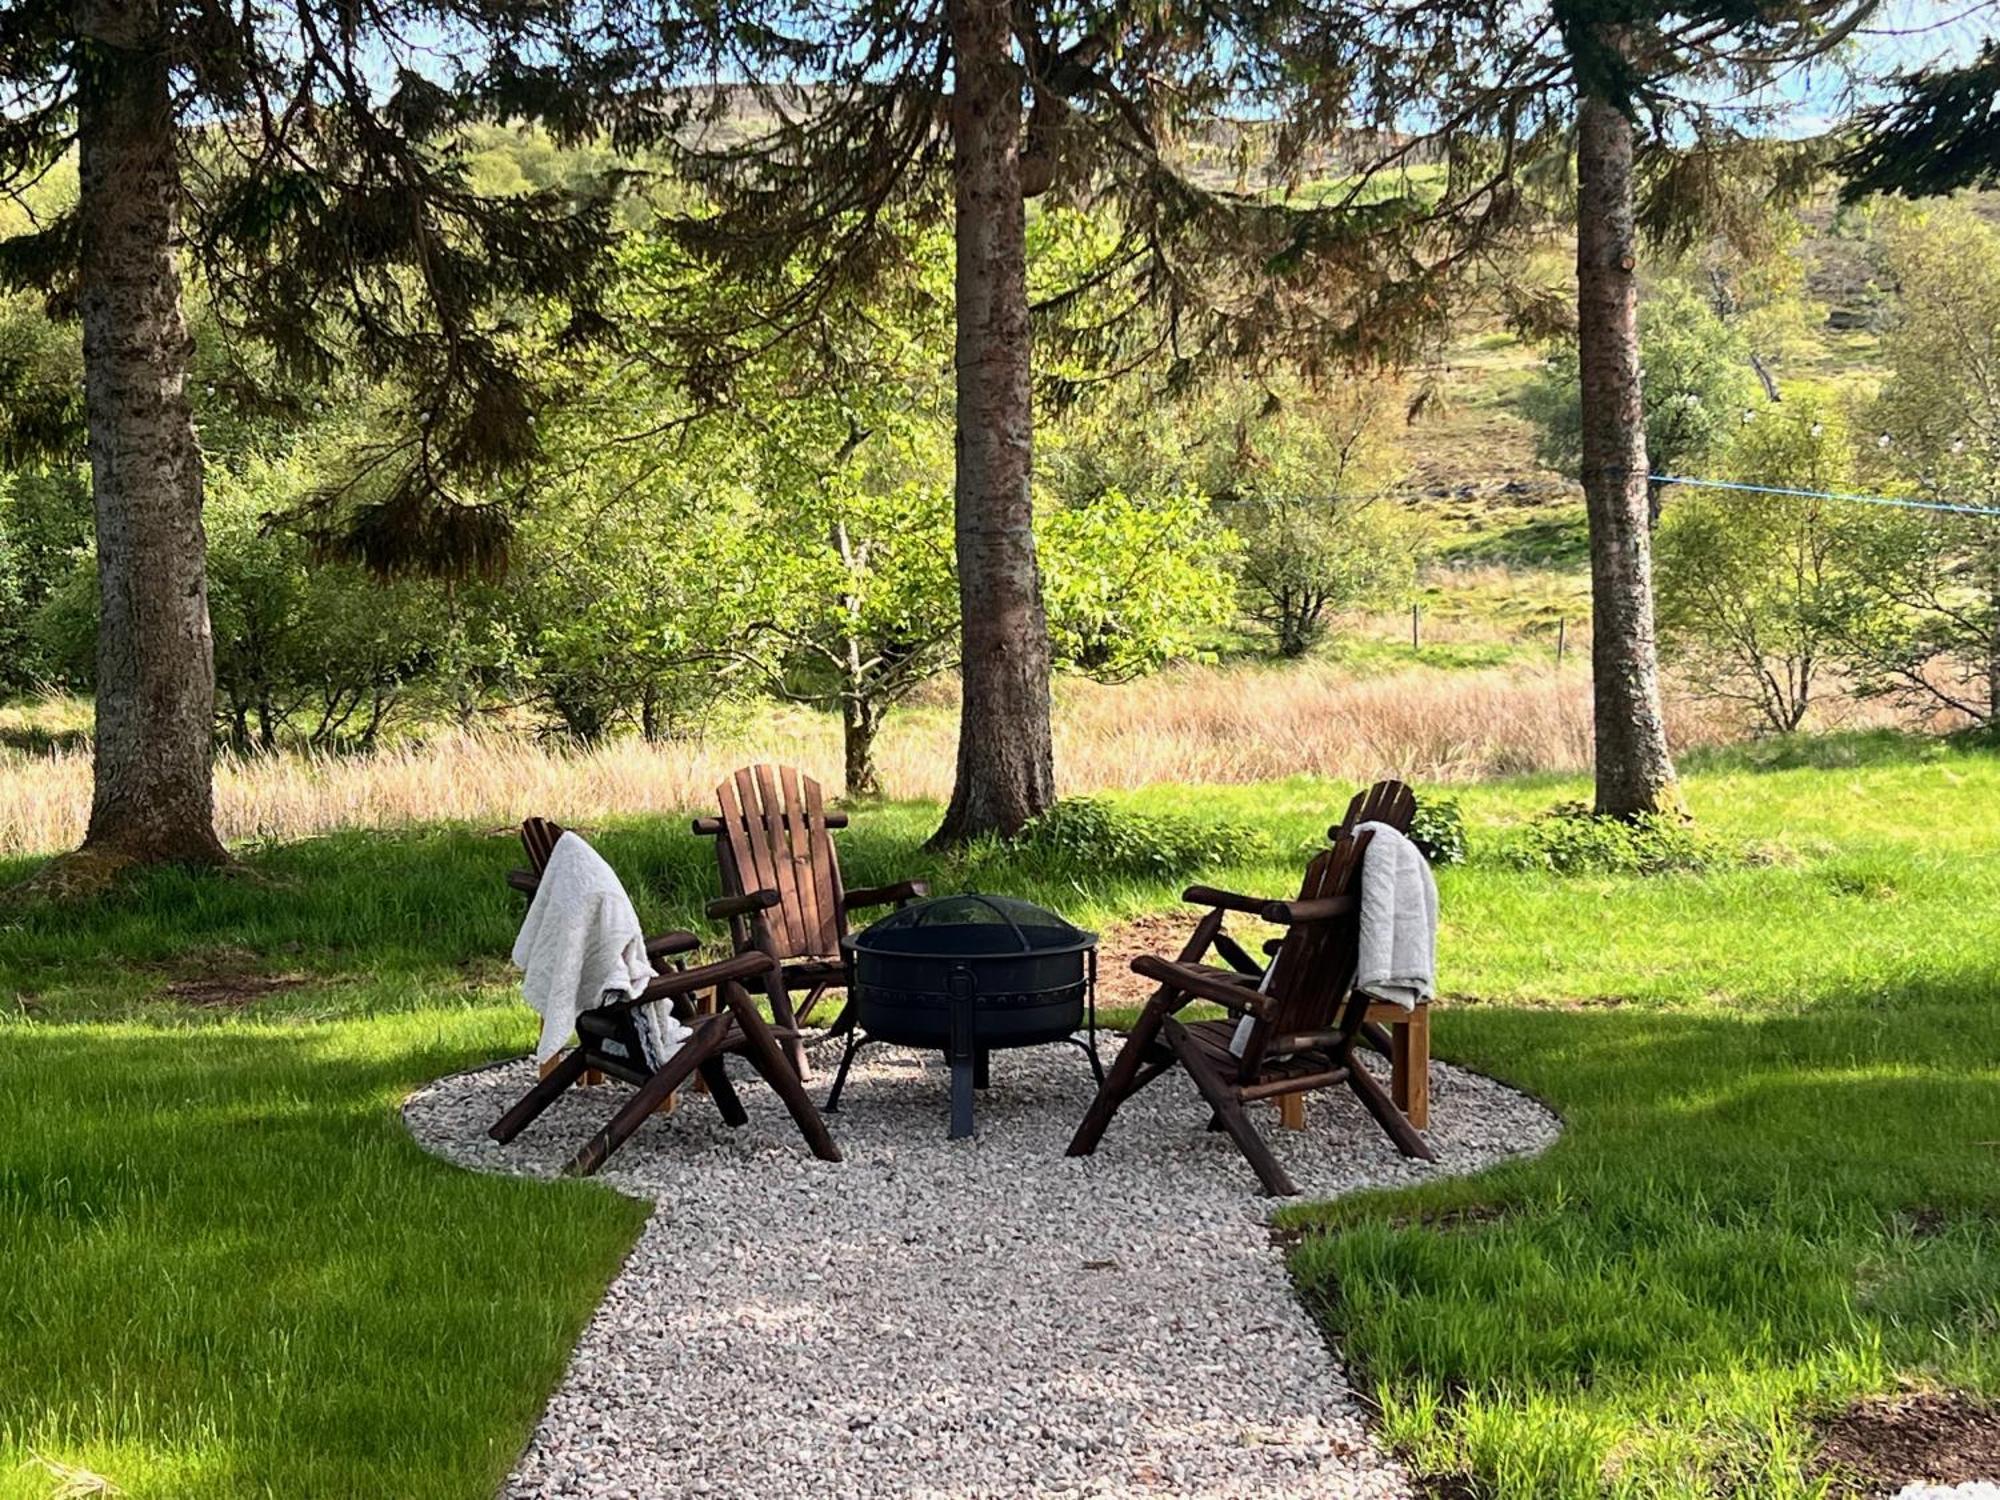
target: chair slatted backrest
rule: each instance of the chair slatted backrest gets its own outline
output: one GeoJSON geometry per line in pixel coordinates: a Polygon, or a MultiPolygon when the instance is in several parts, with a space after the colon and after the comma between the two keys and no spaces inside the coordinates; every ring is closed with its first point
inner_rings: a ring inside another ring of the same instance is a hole
{"type": "Polygon", "coordinates": [[[1242,1078],[1253,1079],[1273,1038],[1331,1032],[1343,1023],[1343,1004],[1351,990],[1358,957],[1360,868],[1373,832],[1357,835],[1338,833],[1331,847],[1313,858],[1303,879],[1299,901],[1346,898],[1353,903],[1348,911],[1327,919],[1290,924],[1280,944],[1266,988],[1268,1007],[1266,1017],[1255,1026],[1242,1056],[1242,1078]]]}
{"type": "Polygon", "coordinates": [[[522,822],[521,839],[532,870],[538,877],[543,873],[552,854],[564,831],[561,826],[549,820],[538,817],[529,817],[522,822]]]}
{"type": "Polygon", "coordinates": [[[728,895],[775,889],[781,901],[755,918],[765,949],[779,959],[837,956],[845,930],[842,881],[820,783],[792,768],[761,764],[740,769],[715,789],[721,810],[718,851],[728,895]]]}
{"type": "Polygon", "coordinates": [[[1382,780],[1357,793],[1351,800],[1341,822],[1329,833],[1329,838],[1350,831],[1364,823],[1379,822],[1407,835],[1415,819],[1416,801],[1412,788],[1398,780],[1382,780]]]}

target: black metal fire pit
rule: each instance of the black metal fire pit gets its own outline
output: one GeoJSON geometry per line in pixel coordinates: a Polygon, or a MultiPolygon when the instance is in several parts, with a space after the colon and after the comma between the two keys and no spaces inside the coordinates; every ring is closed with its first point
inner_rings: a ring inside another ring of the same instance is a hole
{"type": "Polygon", "coordinates": [[[968,893],[915,902],[841,941],[849,972],[849,1039],[825,1107],[835,1111],[853,1058],[862,1046],[877,1041],[944,1052],[951,1068],[950,1137],[972,1134],[974,1089],[986,1087],[988,1054],[995,1049],[1071,1041],[1083,1050],[1101,1085],[1103,1074],[1097,1051],[1094,995],[1097,937],[1038,905],[1010,898],[968,893]]]}

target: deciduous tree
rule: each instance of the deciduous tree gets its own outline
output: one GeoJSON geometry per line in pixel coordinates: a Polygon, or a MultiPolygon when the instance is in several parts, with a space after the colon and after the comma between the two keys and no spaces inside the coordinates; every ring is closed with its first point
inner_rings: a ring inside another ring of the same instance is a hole
{"type": "MultiPolygon", "coordinates": [[[[1853,507],[1809,494],[1755,493],[1693,488],[1675,502],[1659,533],[1660,626],[1670,655],[1696,690],[1748,706],[1767,730],[1786,734],[1798,728],[1814,705],[1825,672],[1864,621],[1854,562],[1859,531],[1853,507]]],[[[1801,385],[1783,403],[1764,406],[1749,424],[1739,425],[1718,463],[1729,481],[1780,491],[1844,491],[1854,485],[1854,437],[1837,398],[1801,385]]]]}

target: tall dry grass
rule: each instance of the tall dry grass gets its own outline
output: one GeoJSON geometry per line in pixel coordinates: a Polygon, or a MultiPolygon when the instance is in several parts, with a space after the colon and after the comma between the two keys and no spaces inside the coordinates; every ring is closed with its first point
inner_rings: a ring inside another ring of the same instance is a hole
{"type": "MultiPolygon", "coordinates": [[[[1433,781],[1585,769],[1590,753],[1590,687],[1584,670],[1408,671],[1362,678],[1329,666],[1179,668],[1122,687],[1065,681],[1057,692],[1056,739],[1061,789],[1070,794],[1164,782],[1251,782],[1302,773],[1357,780],[1388,774],[1433,781]]],[[[616,814],[683,811],[708,805],[716,781],[747,760],[795,763],[833,787],[841,781],[838,723],[800,711],[739,707],[702,740],[657,744],[627,740],[585,750],[499,734],[447,734],[350,757],[297,753],[218,760],[216,783],[218,823],[226,840],[291,840],[340,828],[397,826],[445,820],[508,824],[529,811],[581,823],[616,814]]],[[[0,750],[0,851],[15,854],[60,850],[81,838],[91,796],[88,746],[72,740],[41,751],[0,750]]],[[[948,796],[955,757],[956,717],[946,689],[891,719],[878,748],[883,781],[892,796],[939,799],[948,796]]],[[[1737,738],[1741,721],[1713,707],[1678,699],[1672,706],[1671,735],[1680,750],[1737,738]]]]}

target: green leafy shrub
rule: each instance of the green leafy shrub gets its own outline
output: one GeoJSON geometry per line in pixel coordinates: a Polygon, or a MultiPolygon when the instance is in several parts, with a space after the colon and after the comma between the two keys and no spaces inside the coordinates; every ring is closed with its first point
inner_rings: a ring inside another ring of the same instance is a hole
{"type": "Polygon", "coordinates": [[[1463,814],[1456,799],[1419,795],[1409,835],[1425,858],[1434,866],[1462,864],[1466,860],[1467,844],[1463,814]]]}
{"type": "Polygon", "coordinates": [[[1007,849],[1015,857],[1025,856],[1074,873],[1138,877],[1174,877],[1268,853],[1270,838],[1259,829],[1237,824],[1209,822],[1179,814],[1134,812],[1090,796],[1064,799],[1027,825],[1007,849]]]}
{"type": "Polygon", "coordinates": [[[1653,813],[1628,820],[1597,815],[1584,803],[1570,802],[1558,805],[1536,819],[1502,850],[1503,862],[1515,867],[1564,874],[1651,874],[1704,871],[1737,863],[1723,843],[1679,818],[1653,813]]]}

